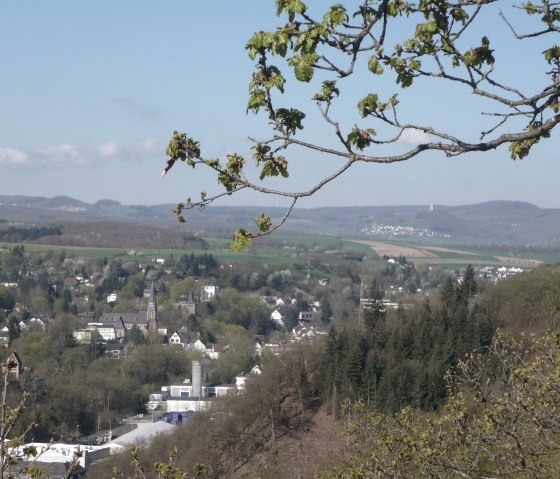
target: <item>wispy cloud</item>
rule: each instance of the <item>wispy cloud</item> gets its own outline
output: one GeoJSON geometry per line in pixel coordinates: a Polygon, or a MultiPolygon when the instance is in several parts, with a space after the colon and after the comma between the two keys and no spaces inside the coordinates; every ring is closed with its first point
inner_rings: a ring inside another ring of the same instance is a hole
{"type": "Polygon", "coordinates": [[[88,150],[91,154],[96,155],[101,159],[106,160],[115,160],[126,161],[146,157],[152,157],[156,154],[163,154],[164,148],[160,142],[154,138],[147,138],[128,144],[120,144],[113,140],[88,146],[88,150]]]}
{"type": "Polygon", "coordinates": [[[412,128],[406,128],[402,133],[399,139],[400,142],[409,145],[413,146],[417,146],[422,144],[429,143],[431,140],[430,136],[426,133],[420,130],[412,128]]]}
{"type": "Polygon", "coordinates": [[[95,148],[100,156],[103,158],[110,158],[116,156],[122,150],[121,146],[114,141],[110,141],[108,142],[95,145],[95,148]]]}
{"type": "Polygon", "coordinates": [[[116,105],[132,114],[149,118],[156,118],[161,116],[166,113],[166,110],[161,108],[152,106],[136,100],[126,97],[117,97],[112,100],[114,103],[116,105]]]}
{"type": "Polygon", "coordinates": [[[137,152],[149,154],[156,153],[163,153],[163,146],[154,138],[148,138],[138,142],[134,145],[133,145],[132,149],[137,151],[137,152]]]}
{"type": "Polygon", "coordinates": [[[24,166],[29,163],[29,155],[24,151],[15,148],[7,147],[0,147],[0,165],[5,166],[15,167],[19,167],[24,166]]]}
{"type": "Polygon", "coordinates": [[[107,161],[129,161],[133,159],[142,159],[153,158],[155,154],[164,157],[164,147],[162,142],[152,138],[145,138],[129,144],[121,144],[113,140],[78,147],[68,143],[28,151],[8,146],[0,146],[0,166],[14,168],[26,168],[33,164],[46,168],[57,168],[63,166],[75,166],[82,167],[91,166],[97,163],[107,161]]]}
{"type": "Polygon", "coordinates": [[[90,163],[79,151],[76,147],[70,144],[61,144],[61,145],[45,148],[38,151],[42,156],[42,162],[55,165],[68,164],[83,166],[90,164],[90,163]]]}

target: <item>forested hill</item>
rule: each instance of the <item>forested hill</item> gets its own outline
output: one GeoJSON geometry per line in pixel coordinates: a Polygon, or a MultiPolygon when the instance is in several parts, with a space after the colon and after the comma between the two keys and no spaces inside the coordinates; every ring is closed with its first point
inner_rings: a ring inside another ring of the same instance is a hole
{"type": "MultiPolygon", "coordinates": [[[[410,241],[434,244],[467,244],[484,245],[495,244],[517,246],[560,246],[560,209],[544,209],[528,203],[515,201],[494,201],[485,203],[460,206],[431,205],[395,206],[326,207],[310,209],[296,209],[282,229],[286,232],[310,232],[355,237],[410,241]]],[[[202,232],[230,235],[237,227],[253,228],[255,218],[262,213],[278,218],[285,213],[285,209],[274,207],[208,207],[203,212],[195,211],[187,212],[187,224],[178,224],[173,212],[174,204],[151,205],[126,205],[110,200],[103,200],[90,204],[64,196],[50,198],[25,196],[0,196],[0,226],[13,223],[49,223],[107,221],[145,224],[188,232],[202,232]]]]}

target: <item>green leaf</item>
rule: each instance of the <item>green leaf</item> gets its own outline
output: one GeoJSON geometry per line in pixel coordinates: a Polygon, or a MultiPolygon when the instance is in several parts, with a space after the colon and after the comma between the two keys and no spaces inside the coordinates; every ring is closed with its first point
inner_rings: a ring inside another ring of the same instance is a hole
{"type": "Polygon", "coordinates": [[[495,60],[492,54],[493,50],[489,48],[489,40],[485,35],[482,39],[480,47],[474,48],[467,51],[464,55],[464,61],[466,65],[470,65],[478,67],[482,66],[483,63],[487,63],[489,65],[493,64],[495,60]]]}
{"type": "Polygon", "coordinates": [[[280,29],[276,31],[273,37],[273,41],[271,49],[271,53],[279,55],[284,58],[287,52],[291,36],[292,29],[290,26],[290,30],[286,29],[280,29]]]}
{"type": "Polygon", "coordinates": [[[322,83],[321,93],[318,93],[313,96],[313,100],[320,102],[330,102],[334,97],[334,95],[339,96],[340,92],[336,85],[336,81],[332,80],[327,80],[322,83]]]}
{"type": "Polygon", "coordinates": [[[525,10],[528,14],[534,14],[538,13],[539,9],[534,5],[530,2],[525,3],[523,6],[525,10]]]}
{"type": "Polygon", "coordinates": [[[356,147],[360,151],[370,146],[372,141],[372,137],[376,135],[375,130],[371,129],[367,129],[363,130],[355,126],[351,132],[348,136],[347,140],[349,144],[356,147]]]}
{"type": "Polygon", "coordinates": [[[468,13],[459,5],[457,5],[451,10],[451,14],[452,18],[456,21],[459,21],[464,24],[469,17],[468,13]]]}
{"type": "Polygon", "coordinates": [[[249,52],[249,57],[253,60],[256,58],[257,54],[264,54],[268,50],[272,48],[274,41],[274,34],[270,32],[258,31],[260,32],[255,33],[251,39],[247,43],[245,47],[249,52]]]}
{"type": "Polygon", "coordinates": [[[262,180],[266,177],[278,176],[279,174],[285,177],[289,176],[287,169],[288,163],[284,156],[275,156],[270,153],[271,149],[270,146],[262,144],[257,144],[252,148],[254,151],[253,158],[258,166],[263,162],[263,166],[261,171],[260,178],[262,180]]]}
{"type": "Polygon", "coordinates": [[[240,178],[244,167],[245,159],[237,154],[232,154],[227,156],[228,162],[224,170],[222,170],[218,176],[218,182],[225,188],[228,193],[230,193],[237,188],[240,182],[240,178]]]}
{"type": "Polygon", "coordinates": [[[375,56],[371,56],[368,62],[368,70],[377,75],[381,75],[384,71],[383,68],[379,62],[378,58],[374,55],[375,56]]]}
{"type": "Polygon", "coordinates": [[[165,167],[161,175],[163,177],[174,165],[177,160],[186,161],[188,165],[194,167],[195,163],[194,160],[200,158],[200,147],[198,142],[186,135],[188,134],[174,131],[171,139],[166,149],[166,154],[169,158],[165,167]]]}
{"type": "Polygon", "coordinates": [[[276,110],[276,119],[281,126],[285,129],[288,135],[295,134],[299,130],[303,130],[303,126],[302,122],[305,117],[305,114],[297,109],[291,108],[289,110],[284,108],[280,108],[276,110]]]}
{"type": "Polygon", "coordinates": [[[267,76],[267,80],[265,84],[266,88],[271,88],[275,87],[282,93],[284,93],[284,89],[285,79],[278,68],[274,66],[269,66],[266,72],[267,76]]]}
{"type": "MultiPolygon", "coordinates": [[[[531,148],[543,138],[550,138],[550,132],[545,130],[541,135],[534,138],[523,140],[519,142],[514,142],[510,144],[509,150],[511,154],[511,158],[514,160],[518,159],[522,159],[529,155],[531,148]]],[[[538,121],[532,123],[527,127],[527,131],[534,131],[542,126],[542,122],[538,121]]]]}
{"type": "Polygon", "coordinates": [[[301,51],[302,55],[315,54],[320,38],[326,38],[329,34],[329,28],[320,25],[319,25],[308,28],[310,29],[300,31],[297,36],[297,40],[293,46],[293,51],[297,52],[301,51]]]}
{"type": "Polygon", "coordinates": [[[294,19],[296,14],[301,14],[306,11],[307,7],[301,0],[276,0],[277,8],[277,15],[280,15],[285,10],[288,14],[289,20],[291,23],[294,19]]]}
{"type": "Polygon", "coordinates": [[[261,88],[255,88],[250,91],[250,95],[247,108],[247,113],[250,110],[257,114],[261,107],[265,104],[266,98],[266,91],[261,88]]]}
{"type": "Polygon", "coordinates": [[[554,46],[549,49],[548,49],[543,52],[544,54],[545,60],[550,64],[551,64],[558,61],[560,57],[560,46],[554,45],[554,46]]]}
{"type": "Polygon", "coordinates": [[[379,102],[378,101],[378,94],[369,94],[358,103],[358,109],[362,117],[363,118],[377,111],[379,102]]]}
{"type": "Polygon", "coordinates": [[[333,26],[343,25],[343,24],[348,22],[348,15],[345,7],[341,4],[335,4],[329,8],[331,8],[329,12],[325,14],[323,18],[323,22],[328,25],[333,26]]]}
{"type": "Polygon", "coordinates": [[[299,81],[305,82],[309,82],[313,78],[314,72],[314,64],[320,57],[316,54],[304,54],[302,55],[293,57],[288,60],[288,64],[294,68],[294,72],[296,77],[299,81]]]}
{"type": "Polygon", "coordinates": [[[234,234],[232,238],[232,242],[230,246],[230,251],[235,252],[239,252],[243,251],[245,247],[249,246],[252,242],[253,234],[246,229],[240,228],[234,234]]]}
{"type": "Polygon", "coordinates": [[[264,216],[264,214],[261,214],[258,218],[254,219],[256,224],[259,229],[260,233],[265,234],[269,232],[272,225],[272,221],[270,217],[271,216],[264,216]]]}

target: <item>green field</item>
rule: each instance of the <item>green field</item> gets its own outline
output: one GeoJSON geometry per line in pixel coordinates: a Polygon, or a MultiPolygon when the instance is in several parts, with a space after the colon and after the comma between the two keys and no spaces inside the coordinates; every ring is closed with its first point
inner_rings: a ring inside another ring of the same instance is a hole
{"type": "MultiPolygon", "coordinates": [[[[141,254],[134,256],[129,255],[129,251],[122,248],[106,248],[55,246],[23,243],[27,251],[58,252],[63,251],[67,254],[88,258],[121,257],[153,259],[157,257],[176,257],[187,254],[212,254],[219,262],[262,263],[290,266],[296,264],[306,263],[309,258],[315,257],[344,256],[358,258],[371,267],[381,268],[386,263],[378,258],[386,255],[394,257],[405,256],[409,261],[420,264],[450,268],[456,268],[471,264],[475,266],[507,266],[534,267],[541,263],[554,264],[560,262],[560,254],[547,254],[542,251],[524,251],[518,255],[505,250],[486,251],[472,248],[449,248],[397,242],[353,240],[349,238],[330,236],[318,236],[298,234],[276,234],[269,237],[255,240],[254,244],[241,253],[232,253],[229,249],[230,239],[212,237],[204,239],[210,247],[206,249],[161,249],[149,248],[138,250],[141,254]]],[[[9,248],[16,246],[14,243],[1,245],[0,247],[9,248]]]]}

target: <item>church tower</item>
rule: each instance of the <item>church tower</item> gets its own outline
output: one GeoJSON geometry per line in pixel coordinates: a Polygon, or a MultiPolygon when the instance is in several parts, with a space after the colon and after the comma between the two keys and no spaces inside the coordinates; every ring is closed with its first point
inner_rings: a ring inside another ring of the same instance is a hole
{"type": "Polygon", "coordinates": [[[157,332],[157,305],[156,300],[155,289],[153,281],[152,281],[149,299],[148,303],[147,312],[148,330],[150,333],[157,332]]]}

